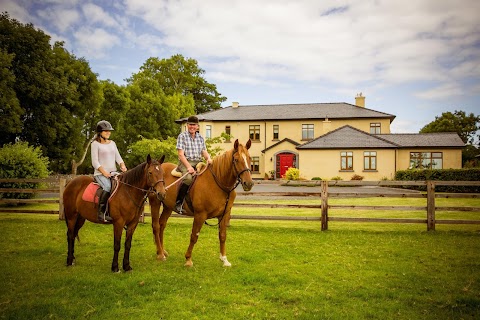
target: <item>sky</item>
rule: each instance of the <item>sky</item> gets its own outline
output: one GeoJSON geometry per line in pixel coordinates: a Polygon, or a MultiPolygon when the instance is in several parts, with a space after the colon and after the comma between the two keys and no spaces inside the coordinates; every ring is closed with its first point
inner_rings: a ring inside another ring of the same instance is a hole
{"type": "Polygon", "coordinates": [[[216,85],[219,93],[227,98],[222,107],[238,102],[242,105],[254,105],[347,102],[355,105],[355,96],[360,93],[366,97],[365,108],[396,115],[391,127],[392,133],[418,133],[421,128],[445,112],[459,110],[480,115],[480,0],[421,0],[415,1],[381,0],[322,1],[316,0],[124,0],[0,0],[0,10],[23,23],[31,23],[52,37],[52,41],[65,41],[64,47],[78,58],[85,58],[100,80],[109,79],[121,85],[151,57],[168,58],[176,54],[195,59],[208,82],[216,85]]]}

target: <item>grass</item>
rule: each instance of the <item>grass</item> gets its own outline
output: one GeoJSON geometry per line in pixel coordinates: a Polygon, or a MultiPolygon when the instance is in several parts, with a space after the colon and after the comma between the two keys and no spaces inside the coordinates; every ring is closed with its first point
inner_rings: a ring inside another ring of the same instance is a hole
{"type": "MultiPolygon", "coordinates": [[[[86,223],[80,234],[81,242],[76,244],[76,266],[64,267],[66,256],[65,222],[52,215],[33,215],[0,213],[0,312],[0,319],[61,319],[74,318],[97,319],[253,319],[392,319],[476,319],[480,313],[480,226],[463,226],[438,225],[436,232],[426,232],[424,225],[345,223],[330,223],[328,232],[319,232],[319,222],[292,222],[233,220],[228,232],[227,251],[232,268],[222,268],[219,260],[217,229],[204,226],[193,254],[194,267],[186,269],[183,265],[191,227],[192,219],[171,219],[165,235],[166,248],[171,254],[166,262],[156,262],[149,217],[146,224],[140,224],[134,236],[131,257],[133,273],[110,274],[113,245],[112,227],[86,223]]],[[[256,214],[252,208],[236,208],[237,214],[256,214]]]]}

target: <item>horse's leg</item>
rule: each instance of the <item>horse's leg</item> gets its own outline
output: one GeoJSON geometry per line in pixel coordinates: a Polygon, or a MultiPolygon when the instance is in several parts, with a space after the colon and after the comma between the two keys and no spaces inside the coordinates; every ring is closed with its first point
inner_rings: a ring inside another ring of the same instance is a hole
{"type": "Polygon", "coordinates": [[[124,253],[123,266],[123,270],[126,272],[131,271],[132,269],[130,265],[130,261],[129,259],[131,246],[132,238],[138,224],[138,220],[134,221],[136,222],[133,222],[127,226],[125,244],[124,253]]]}
{"type": "Polygon", "coordinates": [[[227,260],[225,243],[226,241],[227,233],[226,235],[227,226],[229,223],[230,213],[227,213],[223,218],[219,218],[219,233],[220,253],[220,259],[223,263],[224,268],[225,267],[230,267],[231,263],[227,260]]]}
{"type": "MultiPolygon", "coordinates": [[[[161,204],[158,200],[154,199],[155,200],[150,200],[151,211],[152,223],[152,230],[156,246],[157,260],[162,260],[162,261],[166,260],[166,256],[165,252],[163,248],[163,233],[161,234],[160,210],[161,204]]],[[[163,211],[165,211],[165,207],[164,205],[163,211]]],[[[163,217],[164,212],[161,216],[163,217]]]]}
{"type": "Polygon", "coordinates": [[[73,217],[66,220],[67,228],[67,257],[66,266],[70,266],[74,265],[75,261],[74,252],[74,247],[75,241],[74,230],[76,221],[76,217],[73,217]]]}
{"type": "Polygon", "coordinates": [[[192,259],[191,259],[193,248],[197,241],[199,236],[200,231],[206,219],[205,219],[203,215],[196,213],[194,216],[194,221],[193,223],[189,246],[185,255],[186,261],[185,266],[190,267],[193,265],[192,259]]]}
{"type": "Polygon", "coordinates": [[[118,222],[117,221],[114,225],[114,254],[111,268],[112,272],[118,273],[119,272],[118,263],[118,257],[121,245],[121,241],[123,229],[124,226],[118,222]]]}
{"type": "Polygon", "coordinates": [[[172,209],[168,208],[169,207],[164,206],[162,213],[159,220],[160,231],[159,234],[159,239],[160,243],[161,251],[159,251],[163,253],[164,260],[168,257],[168,253],[165,249],[164,240],[164,232],[167,225],[168,220],[172,213],[172,209]]]}
{"type": "Polygon", "coordinates": [[[78,236],[78,232],[83,225],[86,220],[77,213],[75,213],[70,217],[66,218],[67,230],[67,243],[68,249],[66,266],[70,266],[75,264],[74,248],[75,244],[75,240],[78,236]]]}

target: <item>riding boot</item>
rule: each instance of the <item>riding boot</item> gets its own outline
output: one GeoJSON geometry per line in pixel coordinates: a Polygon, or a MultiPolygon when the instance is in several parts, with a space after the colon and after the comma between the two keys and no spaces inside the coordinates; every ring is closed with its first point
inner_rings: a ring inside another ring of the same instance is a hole
{"type": "Polygon", "coordinates": [[[182,215],[183,212],[183,205],[184,199],[186,195],[189,188],[189,185],[183,184],[182,182],[182,184],[179,188],[178,194],[177,195],[175,207],[175,211],[182,215]]]}
{"type": "Polygon", "coordinates": [[[107,202],[110,195],[110,193],[105,191],[102,191],[102,193],[99,198],[98,215],[98,221],[101,222],[109,222],[113,220],[111,217],[106,215],[107,202]]]}

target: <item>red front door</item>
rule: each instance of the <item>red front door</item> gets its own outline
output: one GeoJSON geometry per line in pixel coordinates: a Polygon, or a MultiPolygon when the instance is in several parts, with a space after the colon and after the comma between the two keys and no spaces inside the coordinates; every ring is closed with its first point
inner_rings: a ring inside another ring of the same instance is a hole
{"type": "Polygon", "coordinates": [[[286,171],[291,167],[293,167],[294,163],[294,155],[288,153],[278,154],[279,159],[280,169],[280,177],[283,177],[286,171]]]}

